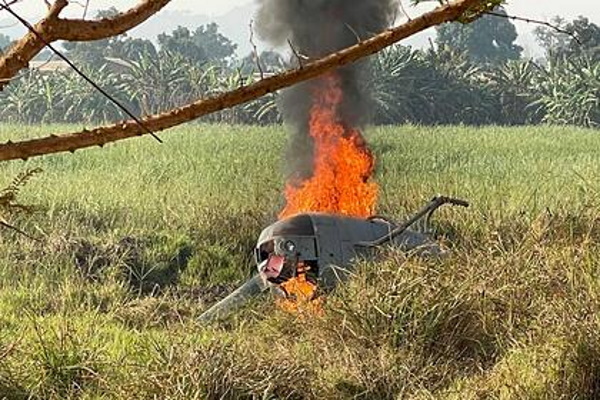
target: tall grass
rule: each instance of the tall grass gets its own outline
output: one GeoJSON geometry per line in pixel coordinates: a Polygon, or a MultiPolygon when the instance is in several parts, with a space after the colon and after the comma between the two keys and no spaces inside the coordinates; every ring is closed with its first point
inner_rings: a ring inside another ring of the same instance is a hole
{"type": "MultiPolygon", "coordinates": [[[[417,127],[409,126],[370,129],[368,136],[378,160],[377,180],[381,185],[380,212],[400,220],[438,192],[471,200],[473,207],[467,210],[444,209],[438,216],[438,238],[452,249],[452,256],[442,261],[425,260],[383,249],[376,261],[359,261],[356,276],[327,299],[324,318],[300,318],[282,313],[264,298],[219,326],[201,327],[195,319],[206,307],[252,273],[250,250],[262,228],[273,221],[282,204],[285,131],[279,127],[256,128],[212,125],[191,125],[163,134],[165,145],[143,138],[117,146],[0,165],[0,188],[25,169],[39,167],[45,170],[22,190],[22,202],[39,205],[39,213],[10,221],[44,240],[39,244],[6,230],[0,233],[0,398],[179,398],[183,399],[260,398],[468,399],[503,398],[593,399],[600,396],[599,288],[600,239],[598,182],[600,137],[597,131],[554,127],[518,128],[417,127]]],[[[70,128],[0,126],[0,139],[14,139],[70,128]]]]}

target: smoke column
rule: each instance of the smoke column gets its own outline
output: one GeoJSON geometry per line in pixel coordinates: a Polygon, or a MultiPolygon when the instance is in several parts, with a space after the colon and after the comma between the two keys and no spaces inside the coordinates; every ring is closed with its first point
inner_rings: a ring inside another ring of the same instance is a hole
{"type": "MultiPolygon", "coordinates": [[[[313,59],[355,44],[388,28],[397,13],[399,0],[258,0],[259,10],[256,18],[258,34],[262,39],[280,48],[290,48],[290,43],[296,53],[313,59]]],[[[286,158],[288,181],[300,182],[311,177],[314,171],[314,140],[310,131],[311,112],[314,112],[315,95],[325,83],[322,77],[297,85],[285,91],[281,96],[279,106],[285,121],[294,130],[286,158]]],[[[359,133],[368,121],[370,98],[367,86],[369,69],[367,61],[362,61],[342,68],[336,71],[336,83],[342,93],[342,98],[335,108],[336,118],[345,128],[359,133]]],[[[293,55],[292,62],[299,63],[297,57],[293,55]]]]}

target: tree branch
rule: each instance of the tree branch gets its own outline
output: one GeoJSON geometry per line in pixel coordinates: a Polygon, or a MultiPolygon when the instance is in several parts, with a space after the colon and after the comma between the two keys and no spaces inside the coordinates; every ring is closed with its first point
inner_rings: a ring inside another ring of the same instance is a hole
{"type": "Polygon", "coordinates": [[[168,4],[172,0],[144,0],[135,7],[113,17],[92,21],[88,21],[80,19],[59,19],[59,25],[55,27],[56,33],[58,40],[77,41],[89,41],[102,39],[122,34],[142,23],[155,14],[168,4]]]}
{"type": "MultiPolygon", "coordinates": [[[[45,48],[45,42],[39,38],[43,37],[47,43],[56,40],[52,38],[52,30],[58,21],[58,16],[69,3],[65,0],[56,0],[49,9],[46,17],[36,24],[33,28],[38,34],[38,35],[30,31],[25,36],[12,46],[9,49],[0,59],[0,90],[9,83],[11,78],[15,76],[20,70],[28,66],[29,61],[45,48]]],[[[0,4],[0,9],[11,11],[9,6],[0,4]]]]}
{"type": "MultiPolygon", "coordinates": [[[[306,64],[301,68],[287,71],[277,75],[214,97],[197,101],[182,107],[160,114],[149,116],[141,120],[143,124],[153,132],[164,130],[208,114],[244,103],[280,89],[314,78],[328,71],[348,64],[375,53],[401,40],[433,26],[456,20],[468,11],[481,4],[481,0],[458,0],[451,2],[395,28],[386,31],[360,43],[306,64]]],[[[103,146],[108,143],[142,135],[146,132],[134,121],[126,121],[109,126],[57,136],[57,135],[15,143],[9,142],[0,146],[0,161],[19,159],[25,160],[31,157],[67,151],[73,152],[79,149],[95,146],[103,146]]]]}
{"type": "MultiPolygon", "coordinates": [[[[29,62],[45,47],[45,42],[49,43],[60,40],[77,41],[87,41],[98,40],[121,34],[142,23],[161,9],[171,1],[169,0],[143,0],[135,7],[114,17],[93,21],[88,21],[80,19],[63,19],[58,16],[68,4],[68,0],[56,0],[50,7],[46,16],[31,28],[37,33],[29,32],[14,45],[0,59],[0,89],[1,91],[20,70],[27,67],[29,62]]],[[[0,8],[10,12],[10,6],[0,3],[0,8]]]]}
{"type": "Polygon", "coordinates": [[[485,11],[484,14],[516,21],[518,21],[545,26],[559,33],[567,35],[571,37],[580,45],[582,45],[581,41],[574,33],[562,28],[556,24],[552,24],[548,22],[527,18],[505,14],[495,12],[491,11],[485,11]]]}

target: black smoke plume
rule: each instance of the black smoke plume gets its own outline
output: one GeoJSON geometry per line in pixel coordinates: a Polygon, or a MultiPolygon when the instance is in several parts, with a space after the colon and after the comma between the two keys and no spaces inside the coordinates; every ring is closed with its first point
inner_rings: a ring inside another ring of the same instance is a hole
{"type": "MultiPolygon", "coordinates": [[[[257,18],[258,36],[275,46],[290,49],[290,44],[296,54],[292,56],[291,61],[296,64],[300,62],[298,55],[316,58],[355,44],[384,30],[390,26],[398,10],[398,0],[256,0],[260,3],[257,18]]],[[[308,178],[312,172],[312,141],[309,135],[309,117],[315,85],[319,85],[319,78],[293,87],[283,93],[279,104],[284,120],[291,125],[294,132],[286,159],[288,174],[300,179],[308,178]]],[[[368,121],[370,98],[367,86],[369,69],[367,60],[342,68],[338,72],[344,96],[338,115],[343,124],[349,127],[361,129],[368,121]]]]}

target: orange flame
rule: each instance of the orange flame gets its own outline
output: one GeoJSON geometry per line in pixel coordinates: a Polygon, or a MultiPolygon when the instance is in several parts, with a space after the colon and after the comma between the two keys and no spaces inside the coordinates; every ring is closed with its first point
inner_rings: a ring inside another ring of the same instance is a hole
{"type": "Polygon", "coordinates": [[[369,181],[374,171],[374,158],[366,146],[366,142],[358,130],[345,126],[339,119],[339,108],[343,98],[343,94],[338,76],[331,74],[322,78],[322,84],[316,86],[310,120],[310,134],[314,141],[314,155],[313,176],[306,181],[300,182],[292,179],[286,186],[285,193],[287,204],[278,217],[282,218],[304,212],[322,212],[361,217],[373,215],[379,186],[369,181]]]}
{"type": "MultiPolygon", "coordinates": [[[[338,75],[330,74],[323,77],[315,87],[314,100],[310,116],[310,135],[314,139],[313,176],[305,181],[290,180],[286,186],[285,193],[287,204],[278,217],[283,218],[304,212],[321,212],[360,217],[367,217],[374,214],[378,191],[377,184],[369,181],[374,171],[374,158],[366,146],[366,142],[358,130],[344,125],[339,116],[339,108],[343,99],[343,93],[338,75]]],[[[323,297],[316,297],[317,289],[316,285],[306,279],[306,272],[304,265],[298,265],[298,276],[283,283],[282,287],[291,297],[278,302],[283,309],[294,313],[318,315],[322,314],[323,297]]]]}
{"type": "Polygon", "coordinates": [[[278,305],[284,310],[291,313],[302,315],[322,315],[323,311],[323,297],[317,297],[317,289],[316,285],[307,279],[305,266],[301,263],[298,267],[298,275],[295,277],[281,284],[281,288],[287,293],[289,297],[278,300],[278,305]]]}

